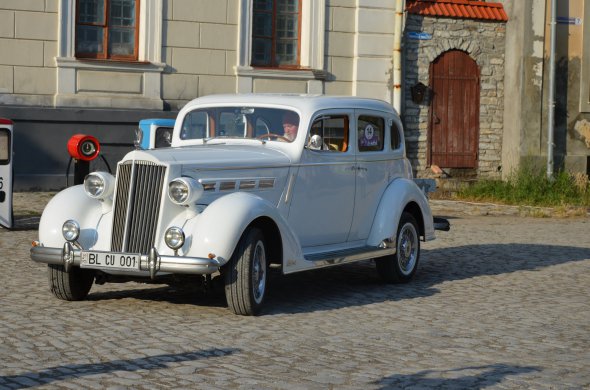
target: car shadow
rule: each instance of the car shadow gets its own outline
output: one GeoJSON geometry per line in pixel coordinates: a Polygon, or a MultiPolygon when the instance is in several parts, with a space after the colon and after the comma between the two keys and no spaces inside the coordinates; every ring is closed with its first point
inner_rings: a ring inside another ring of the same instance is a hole
{"type": "Polygon", "coordinates": [[[541,371],[539,367],[517,366],[506,364],[493,364],[491,365],[467,367],[449,370],[428,370],[422,371],[412,374],[398,374],[392,375],[374,383],[380,386],[379,389],[396,389],[412,387],[430,389],[434,388],[453,389],[481,389],[496,385],[502,382],[506,377],[541,371]]]}
{"type": "Polygon", "coordinates": [[[474,277],[500,275],[521,271],[531,271],[562,264],[590,259],[590,249],[566,246],[519,244],[484,244],[435,249],[422,251],[421,262],[415,278],[410,283],[394,285],[384,284],[378,276],[373,261],[368,261],[341,266],[340,268],[330,268],[284,276],[270,280],[265,314],[296,313],[364,305],[387,301],[396,301],[433,296],[439,292],[437,286],[445,282],[470,279],[474,277]]]}
{"type": "MultiPolygon", "coordinates": [[[[397,301],[432,296],[440,292],[437,286],[445,282],[470,279],[474,277],[500,275],[521,271],[531,271],[562,264],[590,259],[590,249],[567,246],[528,244],[485,244],[423,250],[417,274],[410,283],[394,285],[383,283],[377,274],[374,262],[367,261],[287,275],[283,275],[277,270],[270,271],[267,295],[263,315],[270,315],[288,313],[301,313],[367,305],[387,301],[397,301]]],[[[92,301],[124,299],[126,298],[159,301],[176,304],[185,304],[209,307],[226,307],[223,285],[221,279],[215,279],[211,289],[206,292],[199,288],[188,288],[184,286],[152,286],[134,289],[123,289],[119,291],[93,292],[87,298],[92,301]]]]}
{"type": "Polygon", "coordinates": [[[0,376],[0,383],[7,384],[9,389],[22,389],[50,384],[59,381],[95,375],[111,373],[117,371],[132,372],[142,370],[150,370],[167,368],[172,364],[228,356],[240,351],[237,349],[229,348],[219,349],[215,348],[199,351],[188,352],[173,354],[164,354],[133,359],[107,361],[109,362],[81,364],[66,364],[30,372],[24,372],[19,374],[4,376],[0,376]]]}

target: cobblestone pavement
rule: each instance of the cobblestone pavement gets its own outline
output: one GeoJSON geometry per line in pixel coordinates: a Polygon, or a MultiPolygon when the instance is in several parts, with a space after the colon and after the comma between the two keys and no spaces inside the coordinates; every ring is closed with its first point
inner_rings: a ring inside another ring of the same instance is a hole
{"type": "Polygon", "coordinates": [[[239,317],[230,313],[220,290],[206,295],[202,291],[133,283],[93,286],[88,300],[81,302],[62,302],[49,294],[45,266],[31,262],[29,255],[30,242],[38,236],[35,230],[0,231],[0,260],[4,270],[0,275],[0,389],[42,388],[103,389],[201,388],[226,389],[423,389],[428,388],[567,389],[590,388],[590,218],[522,218],[511,216],[472,216],[463,214],[461,205],[457,210],[444,209],[451,217],[452,231],[438,233],[437,240],[423,244],[421,265],[416,278],[409,285],[381,285],[370,262],[287,276],[272,275],[266,309],[261,317],[239,317]]]}

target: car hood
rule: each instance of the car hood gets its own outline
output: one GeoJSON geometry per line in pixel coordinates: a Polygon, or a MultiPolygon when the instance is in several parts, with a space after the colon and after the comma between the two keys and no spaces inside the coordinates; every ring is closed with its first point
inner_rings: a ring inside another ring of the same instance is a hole
{"type": "Polygon", "coordinates": [[[204,169],[235,169],[270,167],[278,167],[287,166],[291,164],[290,158],[284,153],[278,150],[269,148],[264,145],[242,145],[213,144],[209,145],[202,145],[178,148],[169,148],[149,150],[139,150],[128,153],[122,161],[139,160],[150,161],[156,163],[166,163],[172,165],[181,165],[185,168],[204,169]]]}

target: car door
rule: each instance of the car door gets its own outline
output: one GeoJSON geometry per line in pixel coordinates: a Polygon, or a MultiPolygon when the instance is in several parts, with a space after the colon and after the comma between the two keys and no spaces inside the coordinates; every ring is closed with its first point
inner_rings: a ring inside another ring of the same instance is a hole
{"type": "Polygon", "coordinates": [[[306,147],[302,154],[301,162],[293,187],[291,204],[288,217],[288,221],[299,237],[302,247],[337,244],[346,242],[352,221],[355,190],[355,168],[354,153],[349,143],[351,131],[350,125],[353,110],[334,110],[319,112],[314,116],[308,136],[322,136],[322,142],[316,147],[306,147]]]}
{"type": "Polygon", "coordinates": [[[393,115],[385,112],[365,110],[355,110],[356,125],[354,130],[356,142],[356,189],[354,213],[350,234],[349,241],[365,240],[370,232],[378,205],[386,188],[393,179],[404,175],[403,152],[400,143],[400,134],[393,115]]]}

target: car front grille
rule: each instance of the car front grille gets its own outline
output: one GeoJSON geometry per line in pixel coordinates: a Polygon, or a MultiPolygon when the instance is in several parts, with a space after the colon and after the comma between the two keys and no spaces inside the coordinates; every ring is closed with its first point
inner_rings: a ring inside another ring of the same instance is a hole
{"type": "Polygon", "coordinates": [[[111,250],[115,252],[123,252],[147,254],[150,248],[154,245],[164,181],[167,167],[145,161],[121,162],[118,167],[117,178],[117,188],[115,197],[113,219],[113,227],[111,241],[111,250]]]}

